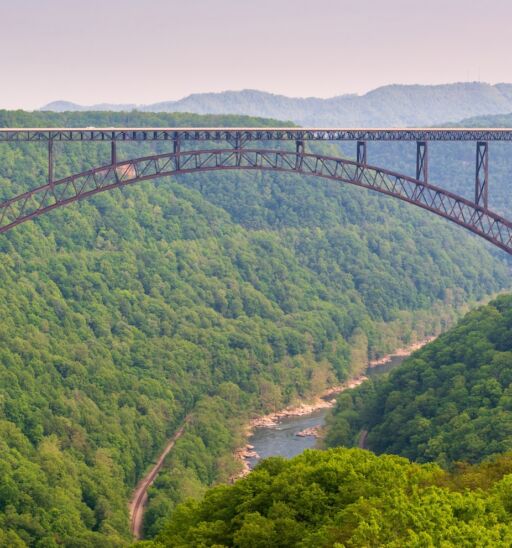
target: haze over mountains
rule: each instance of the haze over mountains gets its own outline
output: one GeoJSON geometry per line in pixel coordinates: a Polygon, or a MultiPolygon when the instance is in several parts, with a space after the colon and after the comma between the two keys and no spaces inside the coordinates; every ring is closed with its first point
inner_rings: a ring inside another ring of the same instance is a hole
{"type": "Polygon", "coordinates": [[[478,82],[427,86],[419,85],[390,85],[378,88],[363,95],[343,95],[325,99],[312,97],[308,98],[294,98],[255,90],[227,91],[219,93],[207,93],[193,94],[176,101],[167,101],[147,105],[125,104],[101,104],[85,106],[65,101],[55,101],[44,106],[41,110],[58,112],[95,110],[106,111],[187,112],[201,114],[241,114],[287,120],[303,126],[377,127],[382,126],[418,126],[460,121],[465,118],[482,115],[503,114],[512,112],[512,84],[490,84],[478,82]]]}

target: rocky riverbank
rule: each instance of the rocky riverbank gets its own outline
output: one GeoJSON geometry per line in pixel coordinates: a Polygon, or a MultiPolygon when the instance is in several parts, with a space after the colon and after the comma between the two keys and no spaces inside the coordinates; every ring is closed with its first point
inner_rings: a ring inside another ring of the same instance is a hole
{"type": "Polygon", "coordinates": [[[317,438],[320,436],[321,426],[313,426],[296,433],[296,436],[303,437],[313,437],[317,438]]]}
{"type": "MultiPolygon", "coordinates": [[[[283,418],[290,417],[308,415],[317,410],[332,407],[336,401],[335,396],[345,390],[354,388],[367,380],[366,375],[360,375],[340,385],[328,389],[321,393],[316,399],[311,402],[288,407],[283,410],[252,419],[248,425],[246,432],[246,437],[249,438],[255,428],[271,428],[276,426],[283,418]]],[[[243,468],[239,473],[231,478],[231,482],[246,475],[250,472],[249,459],[260,456],[254,450],[254,446],[248,443],[243,447],[237,449],[234,454],[235,458],[242,463],[243,468]]],[[[296,435],[303,436],[318,436],[319,429],[313,428],[305,430],[296,435]]]]}
{"type": "Polygon", "coordinates": [[[427,344],[431,342],[437,338],[436,336],[430,336],[408,346],[396,349],[392,354],[389,354],[377,359],[371,360],[368,363],[368,368],[376,367],[382,365],[384,365],[389,362],[395,357],[406,357],[418,350],[427,344]]]}
{"type": "Polygon", "coordinates": [[[319,409],[332,407],[335,403],[335,396],[345,390],[354,388],[367,380],[366,375],[360,375],[340,385],[328,389],[321,393],[316,399],[311,402],[288,407],[280,411],[268,414],[251,420],[249,426],[249,434],[254,428],[265,427],[272,427],[277,425],[279,421],[286,417],[307,415],[319,409]]]}
{"type": "MultiPolygon", "coordinates": [[[[363,374],[326,390],[310,402],[302,402],[297,405],[290,406],[282,410],[252,419],[247,426],[246,435],[248,440],[252,434],[255,428],[274,428],[285,418],[309,415],[320,409],[333,407],[337,401],[335,396],[346,390],[352,389],[360,385],[369,378],[363,374]]],[[[396,357],[406,357],[426,344],[432,341],[436,337],[428,337],[406,347],[400,348],[390,354],[368,362],[368,368],[378,367],[386,364],[396,357]]],[[[242,471],[231,479],[233,481],[248,474],[250,469],[248,460],[260,456],[255,452],[253,444],[248,443],[243,447],[237,449],[234,454],[235,458],[241,462],[243,467],[242,471]]],[[[309,427],[295,435],[302,437],[310,436],[319,437],[320,427],[309,427]]]]}

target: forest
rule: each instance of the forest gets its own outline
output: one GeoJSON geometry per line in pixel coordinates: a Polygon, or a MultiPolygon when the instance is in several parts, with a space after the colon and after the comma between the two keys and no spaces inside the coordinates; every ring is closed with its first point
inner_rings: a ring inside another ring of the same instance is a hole
{"type": "Polygon", "coordinates": [[[510,492],[512,488],[512,457],[510,453],[481,465],[468,466],[448,473],[437,465],[412,463],[405,458],[389,455],[377,456],[367,450],[339,448],[325,451],[309,450],[288,461],[278,457],[267,458],[248,476],[229,486],[222,485],[209,490],[201,501],[190,501],[180,506],[153,542],[143,543],[148,548],[171,547],[180,548],[213,546],[220,547],[258,548],[262,547],[305,548],[366,546],[419,548],[429,546],[466,547],[479,546],[508,547],[512,542],[512,507],[510,503],[510,492]]]}
{"type": "Polygon", "coordinates": [[[415,353],[386,377],[381,377],[341,394],[328,424],[326,442],[330,446],[356,445],[361,431],[369,431],[366,450],[340,447],[324,450],[309,450],[290,460],[274,457],[264,460],[246,477],[229,486],[221,485],[208,490],[201,500],[191,500],[179,505],[153,541],[145,544],[148,548],[217,546],[234,547],[284,547],[379,546],[391,547],[460,546],[506,547],[512,545],[512,295],[504,295],[469,313],[450,330],[415,353]]]}
{"type": "Polygon", "coordinates": [[[490,303],[469,313],[454,327],[427,346],[415,353],[385,379],[366,384],[359,389],[344,394],[339,398],[326,440],[329,445],[354,445],[361,430],[368,430],[367,447],[377,453],[393,453],[420,462],[434,461],[447,468],[460,461],[476,463],[512,449],[512,295],[503,295],[490,303]]]}
{"type": "MultiPolygon", "coordinates": [[[[151,491],[145,526],[148,537],[156,536],[178,503],[235,474],[239,465],[231,455],[241,440],[247,418],[304,399],[363,370],[367,356],[376,357],[402,344],[445,330],[470,301],[480,300],[509,286],[509,271],[503,255],[469,234],[423,211],[361,190],[318,181],[274,174],[229,173],[146,182],[99,196],[50,213],[0,236],[0,546],[125,546],[130,543],[127,504],[132,488],[188,413],[191,423],[171,454],[167,466],[151,491]]],[[[277,121],[231,116],[208,116],[137,113],[33,113],[0,111],[0,126],[138,126],[279,125],[277,121]]],[[[38,144],[0,144],[0,199],[4,200],[45,180],[46,149],[38,144]]],[[[56,177],[108,162],[109,146],[73,143],[56,145],[56,177]]],[[[151,145],[126,145],[119,157],[151,151],[151,145]]]]}

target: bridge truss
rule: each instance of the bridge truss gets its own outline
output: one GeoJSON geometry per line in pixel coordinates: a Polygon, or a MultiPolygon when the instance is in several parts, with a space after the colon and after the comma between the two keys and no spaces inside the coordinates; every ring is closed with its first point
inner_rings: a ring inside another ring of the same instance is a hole
{"type": "Polygon", "coordinates": [[[57,208],[104,191],[159,177],[219,170],[251,170],[287,172],[319,177],[370,189],[418,206],[450,220],[493,243],[500,248],[512,254],[512,222],[488,209],[488,141],[512,141],[512,130],[496,129],[316,129],[278,128],[133,128],[37,129],[0,129],[0,142],[44,142],[48,148],[48,180],[40,186],[0,203],[0,233],[5,232],[24,222],[57,208]],[[428,179],[428,142],[433,141],[476,141],[475,200],[471,201],[430,183],[428,179]],[[54,142],[111,142],[111,160],[109,164],[56,180],[53,176],[53,146],[54,142]],[[411,177],[368,164],[366,145],[367,140],[417,141],[416,178],[411,177]],[[119,161],[117,157],[117,142],[170,141],[172,152],[119,161]],[[357,161],[306,152],[306,141],[352,141],[357,141],[357,161]],[[264,147],[265,142],[295,141],[295,150],[264,147]],[[202,148],[197,150],[183,150],[181,144],[199,142],[202,148]],[[220,148],[204,148],[204,142],[211,142],[225,145],[220,148]]]}

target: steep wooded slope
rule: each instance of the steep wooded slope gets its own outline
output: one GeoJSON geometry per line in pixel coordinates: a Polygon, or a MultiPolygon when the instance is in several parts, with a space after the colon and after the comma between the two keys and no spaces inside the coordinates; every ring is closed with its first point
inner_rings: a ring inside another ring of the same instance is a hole
{"type": "MultiPolygon", "coordinates": [[[[234,173],[143,183],[58,210],[0,236],[0,407],[1,449],[0,528],[8,545],[123,545],[129,541],[126,502],[131,488],[188,411],[193,421],[172,452],[173,476],[164,476],[152,496],[148,526],[156,532],[160,520],[185,494],[199,494],[206,485],[229,476],[237,467],[230,455],[243,420],[252,412],[273,409],[343,379],[363,366],[366,355],[383,351],[411,337],[440,329],[453,318],[453,306],[498,290],[508,283],[507,268],[481,241],[425,213],[359,190],[295,178],[234,173]]],[[[228,117],[95,113],[64,114],[1,112],[1,126],[240,125],[274,125],[279,122],[228,117]]],[[[2,199],[42,182],[46,173],[46,150],[39,144],[1,145],[0,150],[0,190],[2,199]]],[[[109,146],[81,144],[57,145],[56,176],[108,161],[109,146]]],[[[149,145],[121,148],[120,155],[149,152],[149,145]]]]}

